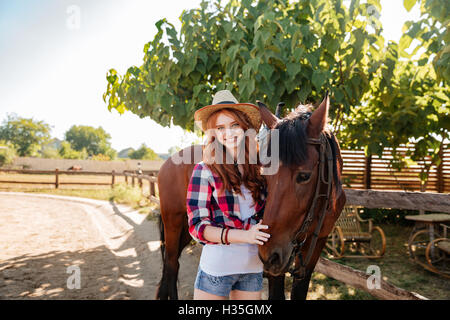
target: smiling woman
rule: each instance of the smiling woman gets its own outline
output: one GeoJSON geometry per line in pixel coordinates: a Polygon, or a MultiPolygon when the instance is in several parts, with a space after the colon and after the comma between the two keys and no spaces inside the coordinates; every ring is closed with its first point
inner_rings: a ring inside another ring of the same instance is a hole
{"type": "Polygon", "coordinates": [[[194,117],[199,125],[207,132],[207,142],[203,155],[204,160],[195,167],[188,187],[187,204],[189,231],[193,238],[204,245],[195,284],[194,299],[260,299],[262,287],[262,264],[258,256],[258,245],[263,245],[271,235],[259,230],[268,228],[260,222],[265,196],[264,189],[265,183],[260,174],[259,165],[249,163],[249,138],[244,134],[248,129],[258,130],[261,123],[258,107],[248,104],[239,104],[230,91],[224,90],[216,93],[212,104],[197,111],[194,117]],[[223,161],[224,155],[234,162],[223,161]],[[241,152],[243,162],[238,161],[241,152]],[[211,219],[209,211],[215,212],[211,219]]]}

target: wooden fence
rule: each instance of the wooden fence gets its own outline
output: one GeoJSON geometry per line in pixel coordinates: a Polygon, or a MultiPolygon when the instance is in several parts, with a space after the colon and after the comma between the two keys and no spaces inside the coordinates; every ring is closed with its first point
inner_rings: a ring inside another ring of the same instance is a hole
{"type": "Polygon", "coordinates": [[[116,176],[124,176],[124,173],[118,173],[113,170],[110,172],[81,171],[61,170],[57,168],[54,170],[42,170],[20,169],[0,169],[0,172],[9,173],[29,174],[50,175],[54,175],[54,181],[27,181],[5,180],[0,180],[0,183],[23,184],[37,184],[39,185],[46,184],[55,186],[56,189],[58,189],[60,185],[110,185],[112,188],[116,182],[116,176]],[[88,175],[105,176],[111,176],[111,182],[101,182],[93,181],[95,182],[81,181],[60,181],[60,175],[77,175],[84,176],[88,175]]]}
{"type": "MultiPolygon", "coordinates": [[[[431,160],[429,159],[416,165],[412,165],[399,171],[393,168],[390,164],[390,160],[393,158],[391,149],[386,148],[383,153],[382,159],[377,156],[366,157],[363,150],[341,150],[344,164],[342,179],[345,186],[349,188],[360,189],[392,190],[415,191],[421,191],[420,173],[425,170],[425,167],[430,165],[431,160]]],[[[434,166],[430,166],[429,179],[425,191],[444,193],[450,193],[450,151],[449,144],[445,144],[440,155],[442,162],[438,167],[434,166]]],[[[396,150],[405,158],[408,151],[414,147],[400,147],[396,150]]]]}
{"type": "Polygon", "coordinates": [[[129,172],[126,171],[125,173],[124,171],[125,181],[128,185],[129,181],[134,188],[136,181],[141,189],[142,191],[143,189],[143,180],[147,180],[149,183],[149,191],[148,196],[149,200],[155,203],[160,204],[159,199],[156,192],[157,180],[157,175],[158,171],[149,172],[148,174],[129,172]]]}
{"type": "MultiPolygon", "coordinates": [[[[381,159],[376,156],[366,157],[363,150],[341,150],[344,164],[343,171],[342,180],[346,188],[357,189],[390,190],[413,191],[423,191],[443,193],[450,193],[450,144],[445,144],[440,152],[440,156],[442,161],[438,167],[434,166],[430,167],[428,182],[425,191],[421,187],[420,174],[430,163],[430,159],[416,165],[412,165],[399,171],[395,169],[390,165],[390,160],[393,158],[391,149],[386,148],[381,159]]],[[[0,172],[10,172],[38,174],[52,174],[56,176],[54,182],[41,182],[38,184],[54,184],[57,189],[59,185],[67,184],[92,185],[106,185],[109,183],[77,182],[78,183],[58,181],[58,174],[65,174],[106,175],[111,175],[111,184],[114,185],[114,176],[119,176],[132,177],[129,175],[137,171],[125,171],[122,173],[112,171],[108,172],[74,171],[67,170],[63,171],[57,169],[52,171],[36,170],[24,170],[0,169],[0,172]]],[[[150,181],[146,175],[155,177],[157,174],[158,170],[145,171],[141,179],[150,181]]],[[[413,147],[400,147],[396,150],[405,156],[413,147]]],[[[20,183],[28,184],[32,184],[37,182],[20,181],[20,183]]],[[[15,183],[11,181],[0,181],[0,183],[15,183]]]]}

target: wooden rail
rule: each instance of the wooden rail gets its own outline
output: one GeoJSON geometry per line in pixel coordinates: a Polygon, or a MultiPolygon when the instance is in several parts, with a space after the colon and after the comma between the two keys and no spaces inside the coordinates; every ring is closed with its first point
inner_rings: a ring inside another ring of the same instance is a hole
{"type": "Polygon", "coordinates": [[[413,192],[393,191],[367,190],[349,189],[344,189],[348,205],[359,205],[368,208],[390,208],[412,210],[418,210],[447,213],[450,213],[450,194],[446,193],[413,192]]]}
{"type": "Polygon", "coordinates": [[[397,287],[379,278],[379,288],[368,289],[368,282],[370,275],[364,272],[329,260],[322,257],[320,257],[314,271],[318,272],[354,287],[367,292],[378,299],[389,300],[428,300],[428,299],[416,293],[407,291],[397,287]]]}
{"type": "Polygon", "coordinates": [[[157,176],[157,171],[154,171],[149,174],[142,174],[131,172],[124,172],[125,177],[125,181],[128,185],[128,179],[130,176],[131,180],[131,184],[134,188],[135,184],[135,179],[137,179],[137,181],[142,191],[143,189],[143,181],[141,180],[147,180],[149,183],[149,192],[148,199],[152,202],[153,202],[159,205],[160,203],[159,199],[156,195],[157,176]]]}
{"type": "Polygon", "coordinates": [[[124,173],[116,173],[114,169],[110,172],[103,172],[81,171],[60,170],[57,168],[54,170],[40,170],[18,169],[0,169],[0,172],[11,173],[30,174],[55,175],[54,182],[44,181],[22,181],[0,180],[0,183],[8,183],[31,184],[47,184],[54,185],[57,190],[60,185],[110,185],[112,188],[116,182],[115,177],[118,176],[124,176],[124,173]],[[77,181],[73,182],[65,181],[61,182],[59,178],[61,174],[70,175],[96,175],[111,176],[111,183],[101,182],[91,182],[77,181]]]}

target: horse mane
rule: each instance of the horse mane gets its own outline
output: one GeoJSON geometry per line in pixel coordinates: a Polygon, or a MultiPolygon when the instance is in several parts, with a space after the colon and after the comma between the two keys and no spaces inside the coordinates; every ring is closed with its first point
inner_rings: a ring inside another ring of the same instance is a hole
{"type": "MultiPolygon", "coordinates": [[[[278,123],[275,128],[279,130],[279,157],[283,165],[297,167],[307,160],[307,138],[308,140],[307,129],[309,119],[312,113],[313,106],[311,103],[306,105],[300,105],[297,107],[278,123]]],[[[337,188],[342,184],[338,177],[337,168],[337,151],[339,148],[335,137],[332,132],[327,129],[323,131],[331,147],[333,160],[333,179],[337,188]]]]}

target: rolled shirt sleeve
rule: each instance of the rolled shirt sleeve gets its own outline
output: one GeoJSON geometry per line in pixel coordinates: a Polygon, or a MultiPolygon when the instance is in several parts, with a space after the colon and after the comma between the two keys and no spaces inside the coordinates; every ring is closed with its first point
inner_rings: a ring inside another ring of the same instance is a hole
{"type": "Polygon", "coordinates": [[[214,179],[209,171],[209,170],[199,163],[194,167],[188,187],[186,203],[188,219],[189,232],[193,238],[195,240],[203,245],[206,244],[216,244],[218,243],[209,241],[204,238],[204,230],[207,225],[218,226],[215,222],[211,220],[210,210],[211,200],[213,190],[210,179],[214,179]]]}

